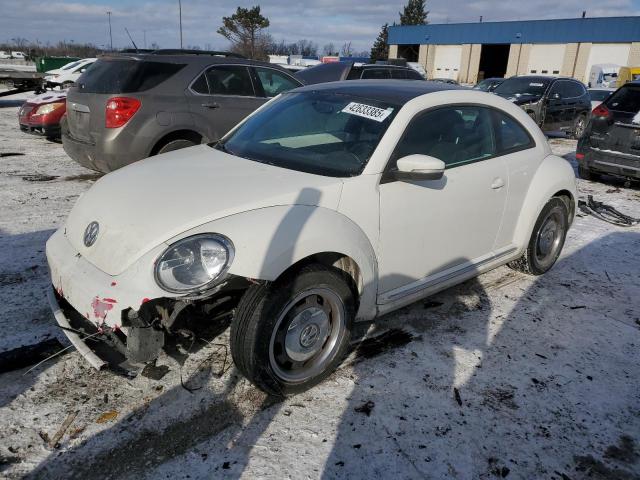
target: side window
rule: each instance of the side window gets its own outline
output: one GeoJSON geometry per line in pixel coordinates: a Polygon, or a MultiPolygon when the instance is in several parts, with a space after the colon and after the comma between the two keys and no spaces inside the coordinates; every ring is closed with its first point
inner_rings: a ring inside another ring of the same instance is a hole
{"type": "Polygon", "coordinates": [[[191,86],[191,89],[195,92],[201,94],[205,94],[205,95],[209,94],[209,90],[206,78],[204,73],[203,72],[195,81],[191,86]]]}
{"type": "Polygon", "coordinates": [[[424,79],[420,73],[412,69],[408,69],[410,70],[406,70],[407,79],[414,80],[424,80],[424,79]]]}
{"type": "Polygon", "coordinates": [[[276,70],[267,68],[255,67],[259,79],[264,91],[266,97],[273,97],[281,93],[297,87],[300,85],[285,74],[276,70]]]}
{"type": "Polygon", "coordinates": [[[346,78],[346,80],[351,80],[360,79],[362,74],[362,69],[359,67],[355,67],[355,66],[350,69],[350,70],[346,78]]]}
{"type": "Polygon", "coordinates": [[[496,132],[497,148],[499,154],[504,154],[523,149],[535,147],[535,143],[529,135],[525,128],[512,118],[498,111],[493,110],[494,122],[494,127],[496,132]]]}
{"type": "Polygon", "coordinates": [[[567,88],[568,98],[580,97],[586,94],[586,88],[581,84],[577,82],[569,81],[571,82],[567,82],[567,88]]]}
{"type": "Polygon", "coordinates": [[[206,74],[211,94],[218,95],[249,96],[255,96],[255,95],[248,68],[243,66],[216,66],[207,70],[206,74]]]}
{"type": "Polygon", "coordinates": [[[393,79],[407,79],[407,74],[406,70],[398,68],[393,68],[395,69],[390,69],[391,77],[393,79]]]}
{"type": "Polygon", "coordinates": [[[415,117],[409,125],[396,148],[392,157],[394,168],[396,159],[413,154],[424,154],[440,159],[450,168],[481,160],[495,155],[497,150],[494,135],[490,110],[486,108],[477,106],[456,106],[436,109],[425,112],[415,117]]]}
{"type": "Polygon", "coordinates": [[[368,69],[364,69],[361,78],[364,79],[389,79],[390,77],[388,69],[380,68],[372,68],[368,69]]]}

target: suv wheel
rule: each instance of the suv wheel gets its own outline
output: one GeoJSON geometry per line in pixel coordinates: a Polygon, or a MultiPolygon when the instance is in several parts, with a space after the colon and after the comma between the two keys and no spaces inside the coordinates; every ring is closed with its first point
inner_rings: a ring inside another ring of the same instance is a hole
{"type": "Polygon", "coordinates": [[[574,139],[579,139],[583,134],[585,130],[587,121],[586,116],[581,114],[575,119],[573,128],[572,135],[574,139]]]}
{"type": "Polygon", "coordinates": [[[578,168],[578,173],[580,178],[585,180],[592,181],[596,181],[599,176],[599,175],[586,167],[579,165],[578,168]]]}
{"type": "Polygon", "coordinates": [[[296,275],[275,282],[250,287],[241,300],[230,331],[231,352],[235,365],[243,375],[259,388],[272,395],[283,396],[301,392],[320,382],[336,369],[348,350],[351,330],[355,312],[354,294],[344,275],[339,270],[319,265],[311,265],[301,269],[296,275]]]}
{"type": "Polygon", "coordinates": [[[161,154],[193,146],[198,144],[192,140],[186,139],[177,139],[168,142],[164,145],[158,150],[157,154],[161,154]]]}
{"type": "Polygon", "coordinates": [[[568,208],[566,203],[558,197],[553,197],[543,208],[536,222],[528,246],[521,258],[507,264],[511,268],[532,275],[540,275],[548,271],[555,263],[563,247],[568,229],[568,208]]]}

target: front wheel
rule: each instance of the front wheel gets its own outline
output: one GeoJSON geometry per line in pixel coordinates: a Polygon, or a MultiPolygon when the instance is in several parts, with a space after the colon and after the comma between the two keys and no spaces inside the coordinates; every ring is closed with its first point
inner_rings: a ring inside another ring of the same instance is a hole
{"type": "Polygon", "coordinates": [[[345,275],[338,270],[320,265],[311,265],[303,268],[296,274],[270,284],[256,285],[249,288],[241,300],[231,328],[230,340],[232,357],[236,366],[242,374],[260,389],[271,395],[284,396],[304,391],[326,378],[339,364],[347,353],[355,311],[354,291],[345,275]]]}
{"type": "Polygon", "coordinates": [[[569,214],[567,205],[561,198],[553,197],[543,208],[536,222],[528,246],[521,258],[507,264],[511,268],[531,275],[540,275],[548,271],[555,263],[560,254],[564,244],[569,225],[568,218],[569,214]]]}

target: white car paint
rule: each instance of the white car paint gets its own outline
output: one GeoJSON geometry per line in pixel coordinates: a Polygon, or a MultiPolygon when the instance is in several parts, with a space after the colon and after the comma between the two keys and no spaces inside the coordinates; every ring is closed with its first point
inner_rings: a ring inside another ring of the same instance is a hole
{"type": "Polygon", "coordinates": [[[48,71],[45,76],[45,81],[51,84],[62,85],[75,83],[83,72],[93,64],[98,59],[94,58],[87,58],[64,66],[59,69],[48,71]]]}
{"type": "MultiPolygon", "coordinates": [[[[615,90],[616,92],[616,88],[597,87],[595,88],[589,88],[588,91],[591,95],[591,92],[595,91],[596,92],[607,92],[610,96],[615,90]]],[[[592,110],[602,103],[604,101],[602,100],[594,100],[592,96],[591,105],[592,110]]]]}
{"type": "Polygon", "coordinates": [[[235,245],[235,256],[227,273],[252,279],[275,280],[294,263],[321,252],[336,252],[350,257],[359,267],[358,288],[361,300],[356,319],[367,320],[520,257],[527,245],[537,217],[548,200],[559,191],[567,191],[577,200],[574,171],[567,161],[552,154],[544,134],[522,109],[495,95],[471,90],[447,90],[422,95],[407,102],[399,111],[359,176],[338,178],[303,173],[246,160],[203,145],[158,156],[131,165],[103,177],[78,200],[64,226],[51,237],[46,248],[53,285],[75,309],[93,321],[119,327],[122,311],[132,307],[136,311],[147,299],[184,297],[162,290],[154,280],[154,262],[171,243],[196,234],[214,232],[228,237],[235,245]],[[381,176],[395,147],[412,118],[426,109],[457,103],[482,104],[502,110],[522,124],[534,140],[536,147],[448,170],[440,184],[422,184],[418,181],[381,183],[381,176]],[[101,224],[97,242],[89,249],[82,244],[85,227],[95,220],[101,224]]]}

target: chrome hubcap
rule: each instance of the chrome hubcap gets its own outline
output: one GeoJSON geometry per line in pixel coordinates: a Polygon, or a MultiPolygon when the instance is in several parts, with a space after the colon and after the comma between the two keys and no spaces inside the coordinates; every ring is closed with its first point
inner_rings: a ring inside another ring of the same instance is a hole
{"type": "Polygon", "coordinates": [[[270,342],[269,357],[272,370],[283,380],[293,383],[303,382],[322,373],[337,354],[345,329],[345,308],[339,295],[327,288],[314,288],[299,293],[290,302],[286,304],[278,318],[270,342]]]}

